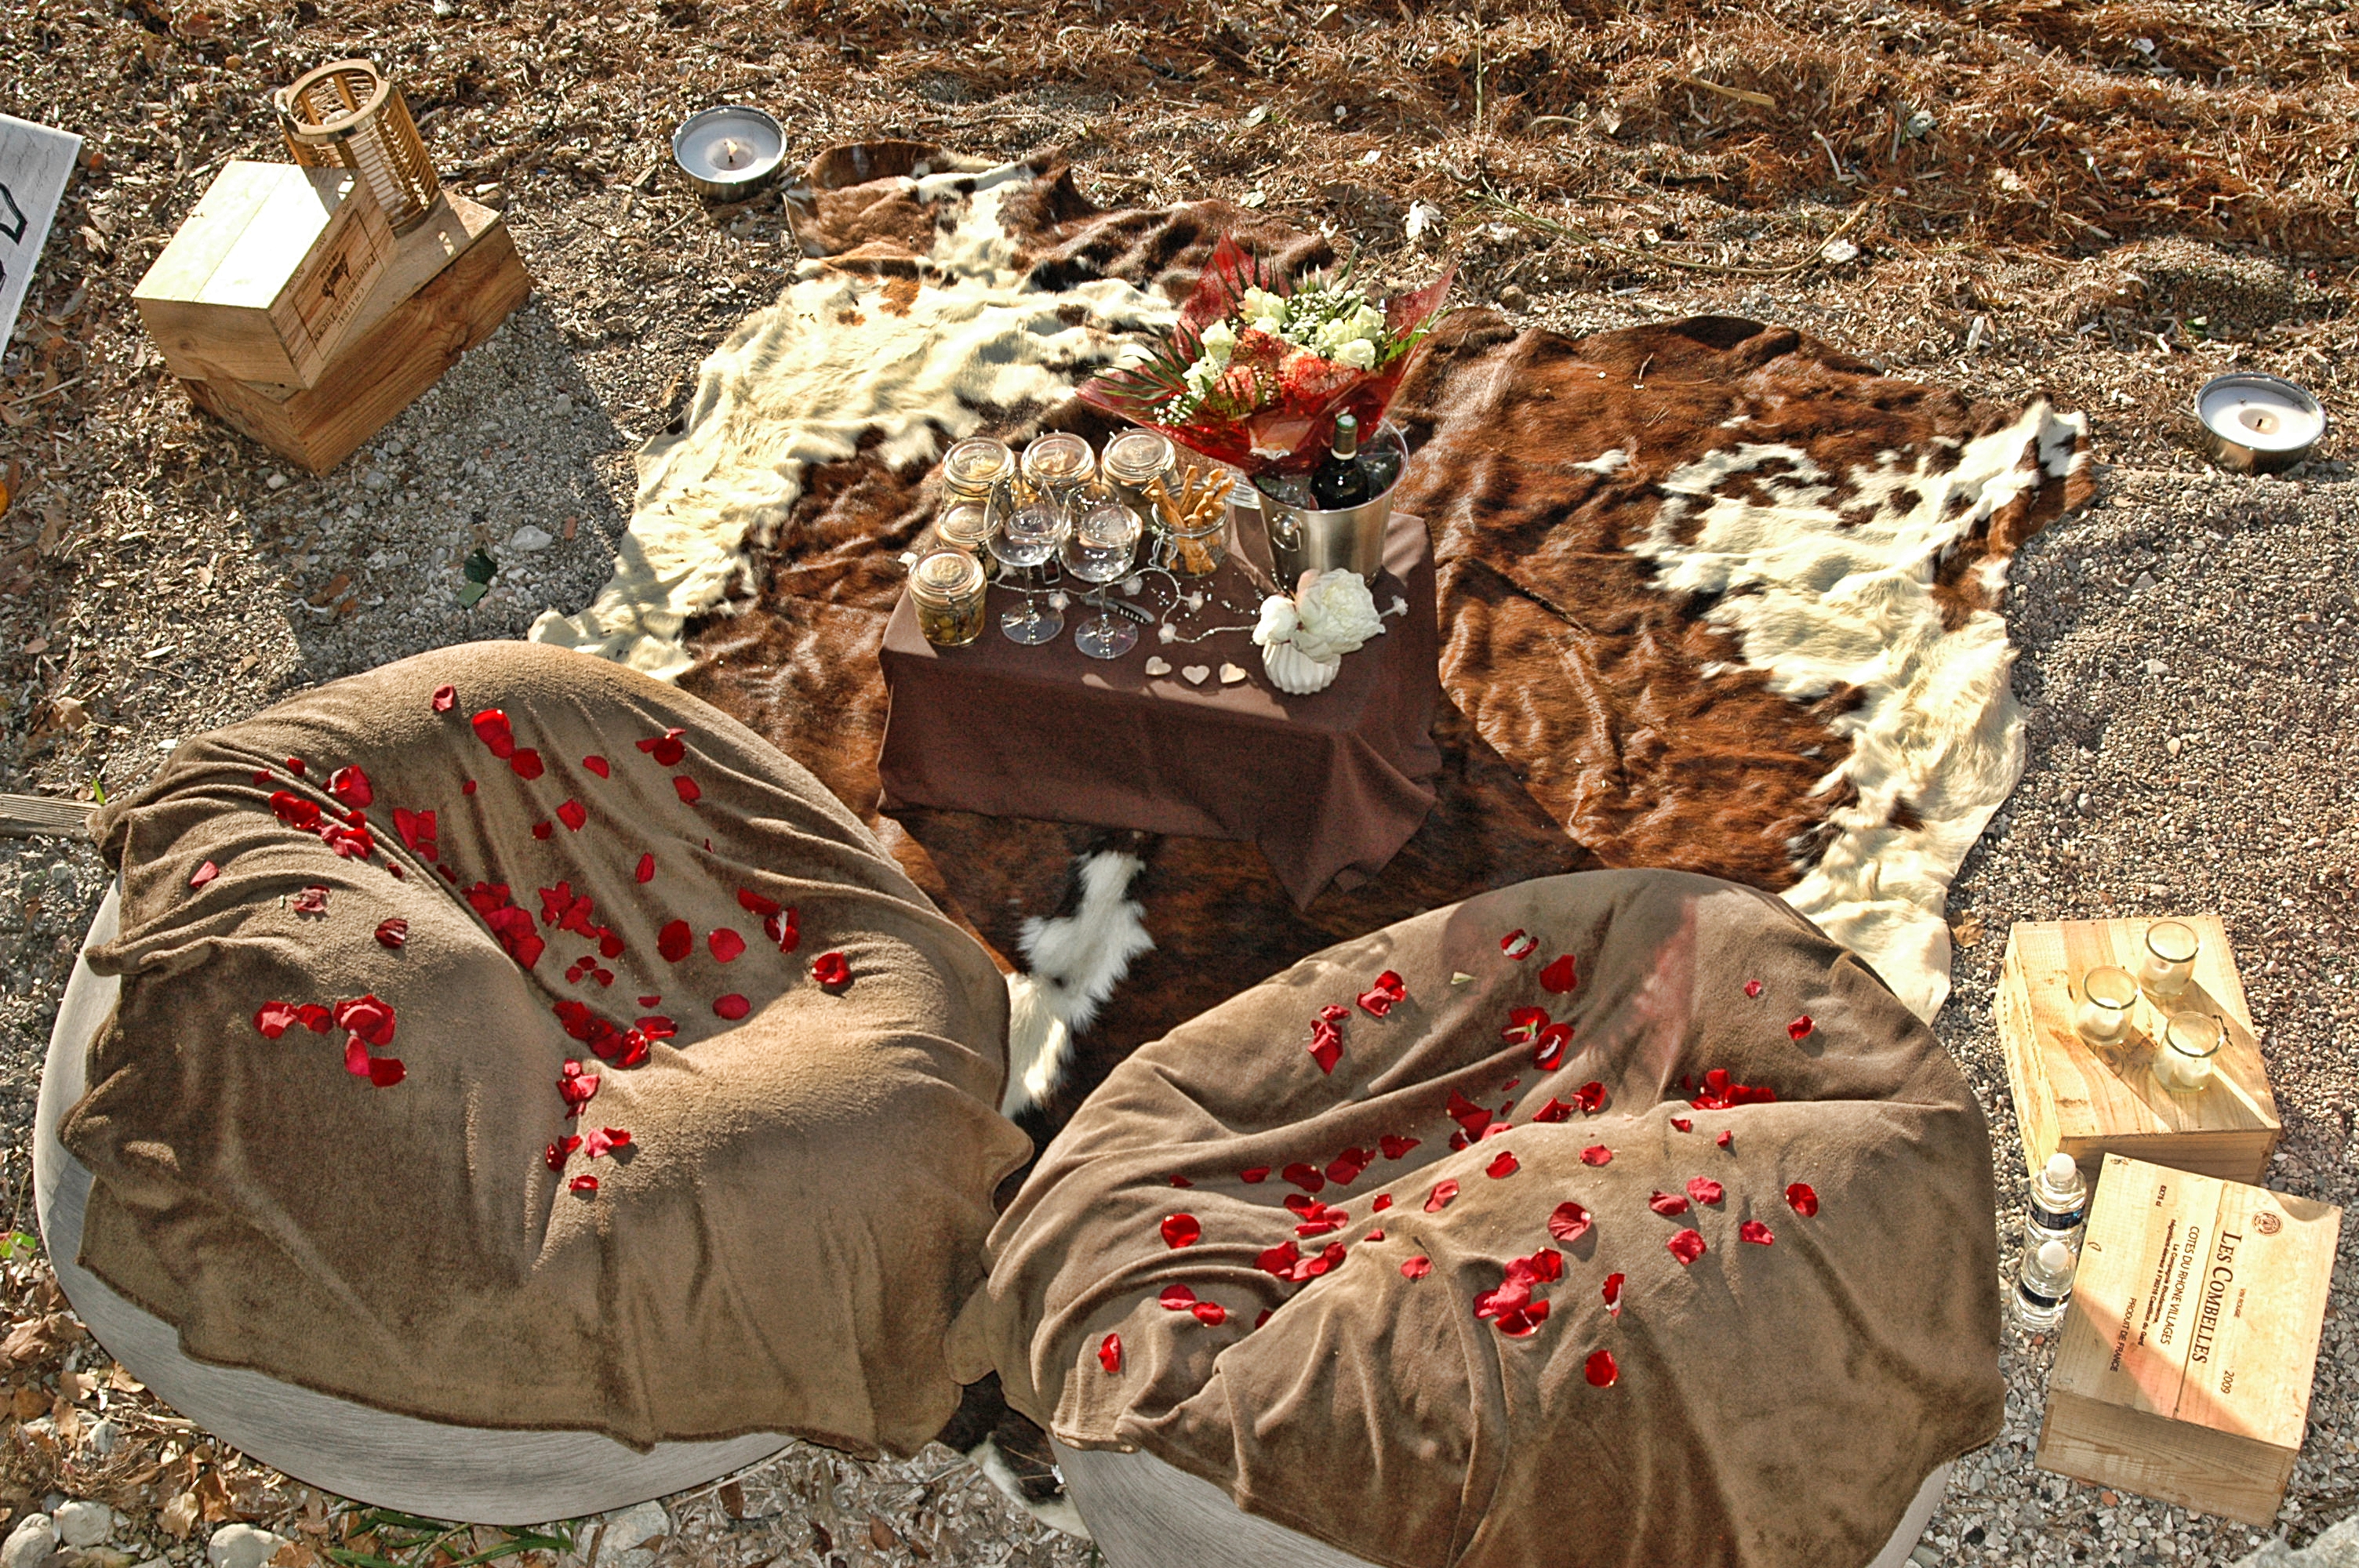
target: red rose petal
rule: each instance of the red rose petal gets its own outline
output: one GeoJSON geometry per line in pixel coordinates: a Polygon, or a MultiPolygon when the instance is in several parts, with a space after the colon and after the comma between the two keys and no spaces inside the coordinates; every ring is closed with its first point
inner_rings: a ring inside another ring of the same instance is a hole
{"type": "Polygon", "coordinates": [[[1598,1145],[1583,1149],[1580,1157],[1583,1163],[1594,1167],[1601,1167],[1610,1162],[1613,1157],[1613,1152],[1605,1146],[1598,1145]]]}
{"type": "Polygon", "coordinates": [[[1739,1225],[1739,1237],[1741,1241],[1763,1245],[1774,1244],[1774,1235],[1767,1225],[1757,1220],[1745,1220],[1739,1225]]]}
{"type": "Polygon", "coordinates": [[[402,1082],[406,1075],[404,1065],[398,1058],[375,1058],[368,1063],[367,1073],[374,1087],[381,1088],[392,1087],[402,1082]]]}
{"type": "Polygon", "coordinates": [[[473,795],[477,793],[477,782],[472,778],[462,780],[462,795],[473,795]]]}
{"type": "Polygon", "coordinates": [[[1688,1195],[1700,1205],[1717,1205],[1723,1201],[1724,1190],[1721,1183],[1699,1176],[1690,1179],[1686,1185],[1688,1195]]]}
{"type": "Polygon", "coordinates": [[[687,957],[693,948],[693,935],[688,922],[683,919],[673,919],[659,929],[658,943],[658,954],[668,961],[677,963],[687,957]]]}
{"type": "Polygon", "coordinates": [[[1387,1160],[1399,1160],[1420,1143],[1421,1140],[1386,1133],[1379,1138],[1379,1148],[1384,1158],[1387,1160]]]}
{"type": "Polygon", "coordinates": [[[1519,1338],[1529,1336],[1549,1314],[1549,1303],[1542,1300],[1534,1302],[1522,1310],[1503,1314],[1498,1320],[1497,1326],[1504,1335],[1509,1337],[1519,1338]]]}
{"type": "Polygon", "coordinates": [[[1501,1179],[1515,1173],[1519,1170],[1519,1163],[1511,1151],[1503,1151],[1486,1168],[1486,1175],[1492,1179],[1501,1179]]]}
{"type": "Polygon", "coordinates": [[[1715,1141],[1717,1145],[1724,1149],[1733,1147],[1733,1133],[1731,1130],[1723,1129],[1718,1132],[1715,1141]]]}
{"type": "Polygon", "coordinates": [[[1201,1224],[1192,1215],[1179,1213],[1166,1217],[1161,1222],[1160,1232],[1168,1247],[1173,1249],[1179,1249],[1191,1245],[1200,1239],[1201,1233],[1201,1224]]]}
{"type": "Polygon", "coordinates": [[[494,756],[505,760],[514,758],[516,749],[512,730],[507,717],[502,709],[490,708],[477,712],[470,720],[474,732],[494,756]]]}
{"type": "Polygon", "coordinates": [[[1538,947],[1538,940],[1518,928],[1501,939],[1500,946],[1504,954],[1510,958],[1519,961],[1528,957],[1538,947]]]}
{"type": "Polygon", "coordinates": [[[284,760],[284,766],[291,773],[299,776],[306,773],[307,767],[305,760],[299,757],[289,757],[284,760]]]}
{"type": "Polygon", "coordinates": [[[1203,1301],[1196,1303],[1190,1310],[1194,1317],[1201,1323],[1209,1326],[1217,1326],[1226,1322],[1227,1309],[1218,1302],[1203,1301]]]}
{"type": "Polygon", "coordinates": [[[650,754],[655,762],[664,767],[675,766],[682,758],[685,751],[680,740],[686,731],[676,728],[668,730],[663,736],[640,740],[635,744],[644,752],[650,754]]]}
{"type": "Polygon", "coordinates": [[[707,940],[711,954],[716,961],[725,963],[733,961],[745,951],[746,945],[743,937],[733,928],[716,928],[709,934],[707,940]]]}
{"type": "Polygon", "coordinates": [[[1604,1109],[1608,1102],[1608,1093],[1602,1082],[1593,1081],[1584,1084],[1576,1091],[1577,1102],[1584,1114],[1596,1114],[1604,1109]]]}
{"type": "Polygon", "coordinates": [[[439,714],[451,712],[456,705],[456,694],[454,686],[446,684],[438,687],[432,694],[430,699],[431,710],[439,714]]]}
{"type": "Polygon", "coordinates": [[[1559,1204],[1546,1222],[1550,1236],[1562,1244],[1571,1245],[1576,1242],[1591,1229],[1593,1224],[1593,1215],[1579,1202],[1568,1201],[1559,1204]]]}
{"type": "Polygon", "coordinates": [[[1338,1021],[1327,1014],[1342,1011],[1332,1006],[1324,1010],[1310,1022],[1311,1037],[1306,1048],[1324,1074],[1331,1074],[1340,1058],[1343,1047],[1343,1041],[1338,1021]]]}
{"type": "Polygon", "coordinates": [[[1610,1315],[1618,1316],[1621,1309],[1621,1298],[1625,1277],[1622,1272],[1615,1272],[1609,1275],[1603,1283],[1602,1295],[1610,1315]]]}
{"type": "Polygon", "coordinates": [[[1671,1118],[1669,1124],[1675,1130],[1683,1133],[1690,1131],[1692,1128],[1692,1122],[1690,1119],[1671,1118]]]}
{"type": "Polygon", "coordinates": [[[1256,1267],[1281,1279],[1290,1279],[1298,1264],[1302,1260],[1298,1248],[1293,1241],[1288,1241],[1257,1255],[1256,1267]]]}
{"type": "Polygon", "coordinates": [[[1281,1179],[1300,1188],[1308,1194],[1316,1195],[1327,1184],[1327,1178],[1320,1167],[1299,1162],[1287,1165],[1280,1173],[1281,1179]]]}
{"type": "Polygon", "coordinates": [[[591,754],[583,757],[582,761],[584,768],[603,779],[610,777],[610,765],[606,759],[600,755],[591,754]]]}
{"type": "Polygon", "coordinates": [[[631,1133],[625,1129],[603,1128],[592,1130],[587,1137],[585,1152],[588,1158],[601,1158],[614,1149],[630,1146],[633,1141],[631,1133]]]}
{"type": "Polygon", "coordinates": [[[324,916],[328,914],[328,888],[321,885],[311,885],[304,888],[292,897],[291,907],[296,915],[324,916]]]}
{"type": "Polygon", "coordinates": [[[372,785],[364,770],[356,765],[348,765],[332,772],[328,783],[329,789],[348,809],[363,809],[373,804],[374,796],[372,785]]]}
{"type": "Polygon", "coordinates": [[[718,998],[713,1004],[713,1010],[717,1015],[725,1020],[734,1022],[745,1018],[750,1010],[750,1003],[745,996],[735,993],[730,993],[718,998]]]}
{"type": "Polygon", "coordinates": [[[1585,1362],[1585,1377],[1590,1385],[1602,1389],[1613,1386],[1618,1380],[1618,1366],[1610,1351],[1601,1348],[1592,1353],[1585,1362]]]}
{"type": "Polygon", "coordinates": [[[655,872],[655,857],[650,853],[644,853],[640,859],[636,872],[636,879],[638,883],[644,884],[651,881],[655,872]]]}
{"type": "Polygon", "coordinates": [[[299,1004],[295,1010],[299,1021],[312,1033],[326,1033],[333,1024],[333,1013],[329,1008],[316,1004],[299,1004]]]}
{"type": "Polygon", "coordinates": [[[676,774],[672,781],[677,795],[683,804],[694,805],[701,799],[701,790],[693,779],[684,774],[676,774]]]}
{"type": "Polygon", "coordinates": [[[1561,1064],[1564,1054],[1573,1037],[1573,1028],[1568,1023],[1560,1022],[1551,1023],[1538,1032],[1533,1043],[1533,1060],[1535,1066],[1543,1071],[1553,1071],[1561,1064]]]}
{"type": "Polygon", "coordinates": [[[1549,1025],[1550,1020],[1546,1009],[1528,1006],[1517,1006],[1509,1009],[1507,1027],[1502,1031],[1501,1041],[1510,1044],[1528,1044],[1536,1038],[1538,1032],[1549,1025]]]}
{"type": "Polygon", "coordinates": [[[1267,1165],[1245,1169],[1240,1172],[1240,1180],[1248,1184],[1256,1184],[1266,1180],[1271,1172],[1267,1165]]]}
{"type": "Polygon", "coordinates": [[[571,1152],[581,1146],[583,1141],[580,1135],[571,1135],[550,1143],[544,1150],[545,1162],[551,1172],[560,1171],[571,1152]]]}
{"type": "Polygon", "coordinates": [[[1123,1364],[1122,1343],[1118,1333],[1108,1333],[1102,1341],[1098,1352],[1098,1358],[1104,1370],[1110,1374],[1119,1374],[1123,1364]]]}
{"type": "Polygon", "coordinates": [[[1193,1184],[1190,1179],[1183,1175],[1175,1174],[1169,1177],[1169,1184],[1175,1188],[1192,1188],[1193,1184]]]}
{"type": "Polygon", "coordinates": [[[187,886],[192,890],[201,889],[214,881],[220,875],[220,869],[214,861],[207,859],[190,876],[187,886]]]}
{"type": "Polygon", "coordinates": [[[833,989],[849,986],[853,977],[848,962],[841,952],[830,952],[821,955],[812,962],[812,974],[815,981],[823,988],[833,989]]]}
{"type": "Polygon", "coordinates": [[[582,1174],[571,1178],[568,1184],[571,1192],[592,1196],[598,1190],[599,1179],[595,1175],[582,1174]]]}
{"type": "Polygon", "coordinates": [[[1372,1212],[1381,1212],[1390,1208],[1395,1201],[1389,1193],[1377,1195],[1371,1204],[1372,1212]]]}
{"type": "Polygon", "coordinates": [[[1704,1239],[1698,1231],[1689,1227],[1674,1234],[1666,1243],[1667,1248],[1683,1266],[1690,1265],[1706,1251],[1704,1239]]]}
{"type": "Polygon", "coordinates": [[[559,806],[556,809],[557,817],[571,831],[579,831],[585,826],[587,817],[586,810],[576,801],[569,799],[559,806]]]}
{"type": "Polygon", "coordinates": [[[1789,1037],[1798,1043],[1810,1035],[1814,1030],[1814,1022],[1809,1015],[1803,1015],[1794,1020],[1788,1026],[1789,1037]]]}
{"type": "Polygon", "coordinates": [[[1540,982],[1547,990],[1557,993],[1564,993],[1575,989],[1578,983],[1577,970],[1574,957],[1565,953],[1550,962],[1540,973],[1540,982]]]}
{"type": "Polygon", "coordinates": [[[1460,1193],[1460,1184],[1453,1179],[1444,1179],[1437,1184],[1429,1195],[1424,1206],[1425,1212],[1437,1213],[1445,1208],[1460,1193]]]}
{"type": "Polygon", "coordinates": [[[1371,1015],[1381,1019],[1386,1016],[1391,1008],[1406,998],[1405,983],[1397,973],[1387,970],[1381,973],[1370,989],[1356,999],[1358,1005],[1371,1015]]]}
{"type": "Polygon", "coordinates": [[[354,1076],[368,1076],[371,1069],[367,1045],[357,1034],[350,1034],[345,1044],[344,1063],[347,1072],[354,1076]]]}
{"type": "Polygon", "coordinates": [[[1400,1272],[1404,1278],[1413,1281],[1427,1277],[1431,1272],[1432,1265],[1430,1258],[1420,1255],[1406,1260],[1400,1266],[1400,1272]]]}
{"type": "Polygon", "coordinates": [[[1785,1195],[1789,1206],[1798,1213],[1807,1217],[1814,1216],[1819,1212],[1820,1205],[1818,1195],[1809,1184],[1796,1183],[1786,1187],[1785,1195]]]}
{"type": "Polygon", "coordinates": [[[278,1039],[299,1020],[298,1010],[285,1001],[272,1000],[265,1003],[255,1014],[255,1027],[266,1038],[278,1039]]]}
{"type": "Polygon", "coordinates": [[[1658,1191],[1653,1192],[1648,1200],[1648,1207],[1658,1214],[1666,1217],[1674,1217],[1687,1212],[1690,1206],[1690,1200],[1685,1196],[1658,1191]]]}
{"type": "Polygon", "coordinates": [[[1569,1119],[1574,1107],[1564,1104],[1552,1096],[1543,1107],[1532,1116],[1531,1120],[1539,1123],[1561,1123],[1569,1119]]]}
{"type": "Polygon", "coordinates": [[[375,932],[376,942],[390,949],[399,949],[405,946],[408,928],[408,921],[400,918],[390,918],[379,924],[375,932]]]}
{"type": "Polygon", "coordinates": [[[545,773],[545,765],[539,752],[532,749],[517,750],[509,759],[512,770],[522,779],[528,782],[540,778],[545,773]]]}
{"type": "Polygon", "coordinates": [[[545,841],[553,837],[554,825],[545,818],[534,824],[531,828],[532,837],[538,840],[545,841]]]}
{"type": "Polygon", "coordinates": [[[1765,988],[1761,980],[1756,979],[1746,981],[1744,987],[1745,995],[1749,999],[1758,999],[1763,993],[1765,988]]]}
{"type": "Polygon", "coordinates": [[[1174,1284],[1165,1287],[1158,1298],[1158,1303],[1167,1311],[1186,1311],[1194,1305],[1197,1300],[1192,1289],[1183,1284],[1174,1284]]]}
{"type": "Polygon", "coordinates": [[[1363,1239],[1368,1242],[1381,1242],[1386,1238],[1386,1233],[1381,1229],[1375,1229],[1367,1233],[1363,1239]]]}

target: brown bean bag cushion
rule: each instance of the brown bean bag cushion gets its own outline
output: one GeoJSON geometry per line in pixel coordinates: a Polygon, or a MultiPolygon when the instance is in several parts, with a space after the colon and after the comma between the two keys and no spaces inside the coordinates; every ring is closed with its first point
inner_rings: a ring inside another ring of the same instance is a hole
{"type": "Polygon", "coordinates": [[[1069,1446],[1136,1448],[1225,1488],[1241,1506],[1376,1564],[1864,1564],[1886,1542],[1930,1471],[1995,1433],[2002,1415],[1991,1147],[1973,1096],[1930,1033],[1860,962],[1770,896],[1692,874],[1617,871],[1545,879],[1484,895],[1326,950],[1145,1047],[1114,1071],[1055,1141],[993,1234],[990,1292],[965,1327],[989,1341],[1009,1398],[1069,1446]]]}
{"type": "Polygon", "coordinates": [[[332,684],[180,748],[162,775],[95,825],[123,882],[121,935],[88,954],[93,970],[123,977],[114,1017],[89,1051],[87,1093],[62,1120],[62,1142],[93,1174],[80,1261],[116,1291],[176,1326],[186,1353],[411,1416],[482,1427],[594,1430],[636,1446],[777,1431],[864,1452],[913,1453],[957,1405],[943,1334],[980,1279],[993,1188],[1027,1147],[994,1108],[1005,1072],[1006,989],[984,951],[927,903],[864,829],[802,769],[717,710],[625,668],[544,645],[486,643],[421,656],[332,684]]]}

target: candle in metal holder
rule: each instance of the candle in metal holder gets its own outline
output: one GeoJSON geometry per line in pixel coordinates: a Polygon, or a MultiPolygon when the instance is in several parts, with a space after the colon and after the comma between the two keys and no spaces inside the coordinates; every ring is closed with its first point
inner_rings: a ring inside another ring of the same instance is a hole
{"type": "Polygon", "coordinates": [[[929,643],[940,646],[965,646],[982,638],[985,625],[986,586],[982,566],[975,557],[961,549],[944,549],[926,556],[911,572],[910,593],[920,631],[929,643]]]}
{"type": "Polygon", "coordinates": [[[2194,929],[2183,922],[2168,920],[2153,922],[2146,930],[2140,969],[2140,988],[2159,1006],[2175,1001],[2187,989],[2200,948],[2200,936],[2194,929]]]}
{"type": "Polygon", "coordinates": [[[2204,433],[2206,453],[2222,468],[2242,473],[2268,473],[2288,469],[2307,460],[2326,430],[2325,410],[2314,395],[2291,381],[2260,373],[2233,373],[2209,380],[2196,394],[2193,411],[2204,433]]]}
{"type": "Polygon", "coordinates": [[[742,105],[723,105],[691,115],[674,131],[671,143],[675,162],[693,189],[705,196],[724,200],[740,200],[755,195],[777,177],[783,167],[785,138],[778,122],[762,110],[742,105]]]}
{"type": "Polygon", "coordinates": [[[2126,970],[2111,965],[2090,968],[2082,979],[2082,999],[2075,1013],[2075,1025],[2082,1036],[2093,1044],[2107,1046],[2118,1043],[2125,1033],[2129,1012],[2140,995],[2136,979],[2126,970]]]}
{"type": "Polygon", "coordinates": [[[2167,1090],[2177,1093],[2201,1092],[2212,1081],[2216,1055],[2224,1039],[2224,1027],[2218,1018],[2201,1011],[2187,1011],[2172,1014],[2167,1022],[2151,1069],[2158,1083],[2167,1090]]]}
{"type": "Polygon", "coordinates": [[[350,168],[366,184],[396,234],[407,232],[423,222],[440,194],[439,178],[423,145],[400,89],[367,60],[345,59],[321,66],[274,94],[271,101],[291,157],[299,166],[350,168]]]}

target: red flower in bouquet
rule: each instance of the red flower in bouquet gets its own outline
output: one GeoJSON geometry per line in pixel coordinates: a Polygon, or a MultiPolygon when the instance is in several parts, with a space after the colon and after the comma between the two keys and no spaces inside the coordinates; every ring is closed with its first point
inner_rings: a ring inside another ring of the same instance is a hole
{"type": "Polygon", "coordinates": [[[1430,324],[1451,287],[1453,268],[1425,287],[1379,306],[1367,300],[1347,269],[1293,281],[1223,237],[1184,308],[1170,340],[1142,362],[1101,375],[1081,388],[1080,398],[1091,406],[1169,436],[1174,442],[1255,476],[1308,472],[1330,445],[1336,416],[1351,412],[1364,431],[1376,430],[1398,387],[1422,360],[1429,345],[1430,324]]]}

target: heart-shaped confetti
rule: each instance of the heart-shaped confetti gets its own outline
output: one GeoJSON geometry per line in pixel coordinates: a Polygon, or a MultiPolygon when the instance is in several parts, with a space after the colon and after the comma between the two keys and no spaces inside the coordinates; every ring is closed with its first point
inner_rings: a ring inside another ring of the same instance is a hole
{"type": "Polygon", "coordinates": [[[1201,686],[1212,674],[1211,666],[1199,665],[1192,665],[1183,668],[1180,672],[1183,678],[1192,685],[1201,686]]]}
{"type": "Polygon", "coordinates": [[[1169,675],[1172,671],[1173,667],[1169,662],[1158,655],[1150,655],[1145,665],[1145,673],[1151,677],[1158,677],[1169,675]]]}
{"type": "Polygon", "coordinates": [[[1220,666],[1220,676],[1222,684],[1225,686],[1239,684],[1245,680],[1247,673],[1245,669],[1234,664],[1224,663],[1220,666]]]}

